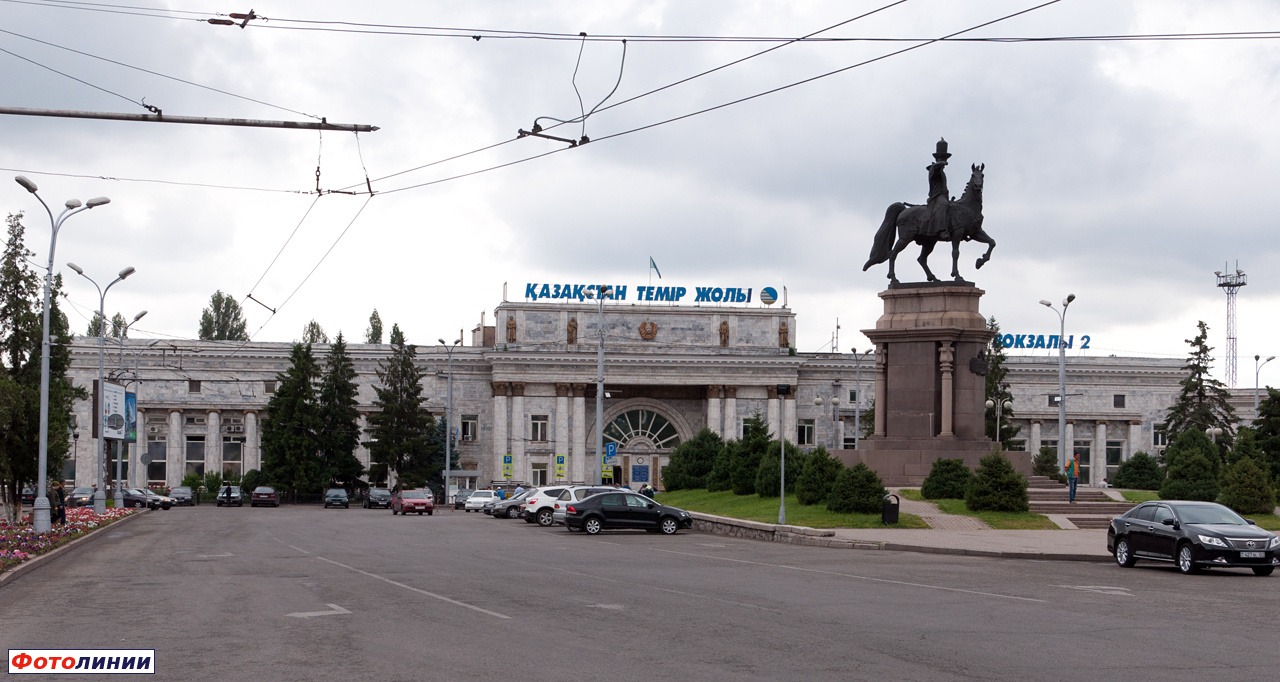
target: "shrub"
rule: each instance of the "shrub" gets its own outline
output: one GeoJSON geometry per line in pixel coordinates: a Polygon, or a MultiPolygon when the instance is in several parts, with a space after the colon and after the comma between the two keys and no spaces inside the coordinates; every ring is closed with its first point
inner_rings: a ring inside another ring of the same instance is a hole
{"type": "Polygon", "coordinates": [[[972,472],[962,459],[936,459],[933,464],[930,472],[923,483],[920,494],[926,499],[964,499],[967,490],[973,479],[972,472]]]}
{"type": "Polygon", "coordinates": [[[1276,505],[1275,494],[1269,474],[1257,460],[1251,457],[1243,457],[1227,468],[1223,476],[1223,487],[1220,502],[1242,514],[1272,514],[1276,505]]]}
{"type": "Polygon", "coordinates": [[[190,473],[185,475],[181,482],[181,486],[190,488],[193,492],[199,492],[204,484],[204,479],[201,475],[194,473],[190,473]]]}
{"type": "Polygon", "coordinates": [[[706,476],[706,489],[711,492],[729,490],[731,486],[730,474],[732,467],[731,453],[739,447],[739,440],[731,440],[724,443],[720,450],[716,455],[712,469],[706,476]]]}
{"type": "MultiPolygon", "coordinates": [[[[778,441],[771,441],[765,454],[761,459],[755,482],[756,493],[762,497],[778,497],[782,474],[781,463],[778,456],[779,450],[778,441]]],[[[808,458],[808,454],[802,453],[794,443],[788,441],[786,449],[786,491],[792,494],[796,488],[796,481],[799,477],[808,458]]]]}
{"type": "Polygon", "coordinates": [[[795,490],[799,503],[803,505],[810,505],[828,500],[833,485],[838,475],[844,467],[841,461],[831,456],[821,445],[810,454],[803,469],[798,477],[795,490]]]}
{"type": "Polygon", "coordinates": [[[1144,452],[1137,452],[1128,460],[1121,463],[1114,478],[1110,483],[1113,487],[1143,490],[1159,490],[1164,481],[1165,473],[1156,458],[1144,452]]]}
{"type": "Polygon", "coordinates": [[[725,445],[721,437],[708,428],[704,428],[694,438],[684,442],[675,448],[662,472],[663,483],[666,490],[699,489],[707,487],[707,478],[713,468],[717,457],[725,445]]]}
{"type": "Polygon", "coordinates": [[[1043,445],[1033,459],[1033,475],[1040,476],[1047,476],[1059,482],[1066,483],[1067,479],[1063,469],[1058,464],[1058,460],[1057,453],[1051,448],[1043,445]]]}
{"type": "Polygon", "coordinates": [[[257,487],[263,484],[263,478],[261,472],[255,468],[247,472],[242,476],[240,484],[243,491],[250,492],[257,487]]]}
{"type": "Polygon", "coordinates": [[[966,507],[972,511],[994,511],[1025,512],[1029,511],[1028,484],[1026,478],[1016,471],[1012,464],[1002,452],[994,451],[981,459],[973,481],[965,495],[966,507]]]}
{"type": "Polygon", "coordinates": [[[767,426],[758,414],[746,420],[744,437],[730,450],[729,465],[729,478],[732,491],[738,495],[747,495],[756,493],[756,479],[760,465],[760,461],[768,448],[769,438],[767,426]]]}
{"type": "Polygon", "coordinates": [[[875,513],[881,511],[882,500],[887,493],[878,475],[863,463],[859,462],[855,466],[842,469],[834,481],[828,500],[827,507],[830,511],[845,513],[855,512],[860,513],[875,513]]]}
{"type": "Polygon", "coordinates": [[[1216,479],[1219,474],[1221,459],[1220,448],[1202,431],[1196,428],[1191,428],[1178,434],[1162,456],[1167,475],[1172,471],[1180,459],[1196,454],[1202,455],[1210,469],[1211,475],[1216,479]]]}
{"type": "Polygon", "coordinates": [[[1213,464],[1202,452],[1188,451],[1180,454],[1168,466],[1165,480],[1159,491],[1160,497],[1167,500],[1181,500],[1216,501],[1219,491],[1213,464]]]}
{"type": "Polygon", "coordinates": [[[203,480],[203,484],[206,492],[216,492],[222,487],[222,477],[220,472],[216,471],[210,471],[205,473],[203,480]]]}

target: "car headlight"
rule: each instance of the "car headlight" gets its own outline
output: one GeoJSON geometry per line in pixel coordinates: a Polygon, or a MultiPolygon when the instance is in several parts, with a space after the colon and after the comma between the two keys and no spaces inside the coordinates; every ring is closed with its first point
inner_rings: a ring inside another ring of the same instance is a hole
{"type": "Polygon", "coordinates": [[[1221,539],[1216,537],[1204,535],[1198,535],[1197,537],[1202,544],[1216,547],[1227,548],[1227,544],[1221,539]]]}
{"type": "Polygon", "coordinates": [[[1268,545],[1268,549],[1280,548],[1280,537],[1272,537],[1268,545]]]}

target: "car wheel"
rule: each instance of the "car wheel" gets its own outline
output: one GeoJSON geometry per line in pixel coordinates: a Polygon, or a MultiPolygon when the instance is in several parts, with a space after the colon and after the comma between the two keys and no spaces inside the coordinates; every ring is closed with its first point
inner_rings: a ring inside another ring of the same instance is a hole
{"type": "Polygon", "coordinates": [[[1118,565],[1122,567],[1129,568],[1134,566],[1136,562],[1136,558],[1133,554],[1127,537],[1121,537],[1116,540],[1115,545],[1114,556],[1118,565]]]}
{"type": "Polygon", "coordinates": [[[514,520],[519,517],[519,510],[515,507],[509,507],[506,512],[506,518],[514,520]]]}
{"type": "Polygon", "coordinates": [[[589,535],[594,535],[599,533],[602,529],[602,521],[598,518],[592,517],[585,520],[583,524],[583,530],[589,535]]]}
{"type": "Polygon", "coordinates": [[[393,516],[397,515],[398,513],[398,511],[396,509],[392,508],[393,516]]]}
{"type": "Polygon", "coordinates": [[[427,515],[429,516],[433,515],[433,511],[426,511],[427,515]]]}
{"type": "Polygon", "coordinates": [[[421,510],[416,513],[420,516],[423,515],[423,511],[422,512],[421,510]]]}
{"type": "Polygon", "coordinates": [[[1256,575],[1261,576],[1270,576],[1274,570],[1274,566],[1256,566],[1251,568],[1256,575]]]}
{"type": "Polygon", "coordinates": [[[1199,572],[1199,568],[1194,564],[1194,549],[1190,543],[1184,543],[1177,549],[1177,563],[1178,569],[1182,574],[1187,575],[1193,574],[1199,572]]]}
{"type": "Polygon", "coordinates": [[[676,519],[669,517],[664,517],[660,522],[660,529],[663,534],[670,535],[675,534],[679,529],[679,524],[676,519]]]}
{"type": "Polygon", "coordinates": [[[539,526],[546,527],[553,525],[554,519],[552,510],[548,509],[542,509],[537,514],[536,520],[539,526]]]}

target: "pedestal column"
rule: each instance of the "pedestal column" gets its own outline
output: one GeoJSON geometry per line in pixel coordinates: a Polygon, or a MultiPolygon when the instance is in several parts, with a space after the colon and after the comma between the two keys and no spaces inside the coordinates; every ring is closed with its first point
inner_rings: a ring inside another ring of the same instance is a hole
{"type": "Polygon", "coordinates": [[[570,461],[571,480],[577,482],[585,482],[587,478],[585,466],[586,453],[585,410],[585,396],[586,384],[578,383],[572,385],[573,398],[571,463],[570,461]]]}
{"type": "Polygon", "coordinates": [[[1030,423],[1030,434],[1028,442],[1028,451],[1034,456],[1038,454],[1041,446],[1041,430],[1042,424],[1041,420],[1032,420],[1030,423]]]}
{"type": "Polygon", "coordinates": [[[707,386],[707,427],[717,434],[723,437],[724,431],[722,420],[721,402],[722,386],[707,386]]]}
{"type": "MultiPolygon", "coordinates": [[[[371,465],[371,454],[367,446],[364,444],[367,438],[366,433],[368,426],[368,414],[361,412],[357,419],[358,440],[355,452],[355,456],[367,472],[371,465]]],[[[246,415],[246,434],[248,431],[248,415],[246,415]]]]}
{"type": "Polygon", "coordinates": [[[796,404],[794,392],[789,396],[783,396],[780,402],[782,409],[781,419],[782,423],[782,433],[789,442],[796,446],[798,433],[796,418],[796,404]]]}
{"type": "Polygon", "coordinates": [[[1142,422],[1139,420],[1131,420],[1129,423],[1129,431],[1128,440],[1125,447],[1124,458],[1126,461],[1132,457],[1134,453],[1142,449],[1138,446],[1141,442],[1141,430],[1142,422]]]}
{"type": "Polygon", "coordinates": [[[767,399],[766,418],[767,427],[770,433],[775,439],[780,437],[781,431],[779,398],[776,386],[771,385],[766,388],[767,399]]]}
{"type": "Polygon", "coordinates": [[[170,488],[179,486],[185,471],[185,440],[183,432],[183,412],[177,408],[169,411],[168,422],[168,430],[166,448],[166,486],[170,488]]]}
{"type": "Polygon", "coordinates": [[[1108,425],[1106,421],[1097,421],[1095,428],[1095,436],[1093,448],[1091,474],[1091,485],[1098,486],[1106,475],[1107,460],[1106,449],[1108,425]]]}
{"type": "Polygon", "coordinates": [[[948,438],[953,435],[954,421],[954,362],[955,356],[953,343],[949,342],[941,342],[939,352],[939,365],[941,373],[941,414],[940,435],[948,438]]]}
{"type": "Polygon", "coordinates": [[[886,435],[887,389],[887,344],[876,344],[875,363],[874,428],[874,435],[882,437],[886,435]]]}
{"type": "MultiPolygon", "coordinates": [[[[258,416],[256,410],[246,410],[244,416],[245,438],[244,467],[245,471],[256,469],[261,471],[261,446],[258,428],[258,416]]],[[[367,467],[367,449],[362,445],[357,445],[358,449],[365,449],[365,459],[362,463],[367,467]]],[[[364,423],[362,420],[359,436],[362,442],[364,439],[364,423]]]]}
{"type": "Polygon", "coordinates": [[[211,410],[207,412],[205,444],[205,473],[216,472],[221,473],[222,469],[221,444],[220,414],[219,410],[211,410]]]}
{"type": "Polygon", "coordinates": [[[736,404],[736,386],[724,386],[724,433],[721,435],[726,439],[736,439],[741,437],[741,431],[736,404]]]}

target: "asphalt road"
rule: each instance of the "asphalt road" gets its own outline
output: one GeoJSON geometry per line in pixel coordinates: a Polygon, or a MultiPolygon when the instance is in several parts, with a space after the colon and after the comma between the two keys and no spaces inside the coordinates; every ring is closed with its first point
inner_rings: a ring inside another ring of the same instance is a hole
{"type": "Polygon", "coordinates": [[[404,518],[386,511],[199,507],[152,512],[0,586],[0,648],[155,648],[157,673],[163,679],[454,680],[924,680],[1271,679],[1280,663],[1280,578],[1226,570],[1188,578],[1164,567],[1124,569],[1108,564],[1027,561],[787,546],[683,532],[670,537],[627,531],[590,536],[457,511],[404,518]]]}

